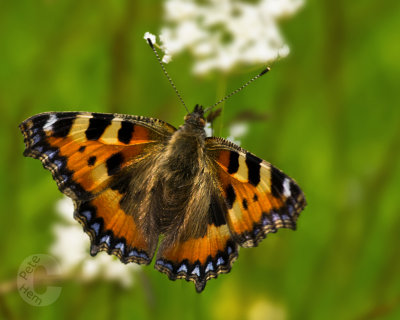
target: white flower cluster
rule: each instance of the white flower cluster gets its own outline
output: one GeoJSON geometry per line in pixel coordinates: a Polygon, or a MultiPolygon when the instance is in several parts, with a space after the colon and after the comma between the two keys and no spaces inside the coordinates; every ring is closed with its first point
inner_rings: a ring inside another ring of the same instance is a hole
{"type": "Polygon", "coordinates": [[[188,49],[195,57],[194,73],[203,74],[214,69],[226,71],[239,64],[267,63],[287,55],[289,50],[280,33],[277,21],[283,17],[293,15],[303,3],[303,0],[257,0],[252,1],[226,0],[165,0],[165,18],[167,25],[162,28],[160,36],[161,48],[165,53],[163,60],[167,64],[173,55],[188,49]]]}
{"type": "Polygon", "coordinates": [[[111,281],[116,281],[125,287],[130,287],[133,282],[133,271],[137,270],[138,266],[134,264],[125,265],[117,258],[104,253],[100,253],[95,257],[89,256],[89,249],[90,243],[89,238],[83,231],[79,223],[73,219],[73,214],[74,210],[72,200],[65,197],[58,201],[56,205],[57,212],[62,216],[62,222],[58,223],[54,225],[55,240],[50,249],[50,253],[56,257],[60,263],[61,272],[65,275],[79,276],[83,280],[105,279],[111,281]]]}

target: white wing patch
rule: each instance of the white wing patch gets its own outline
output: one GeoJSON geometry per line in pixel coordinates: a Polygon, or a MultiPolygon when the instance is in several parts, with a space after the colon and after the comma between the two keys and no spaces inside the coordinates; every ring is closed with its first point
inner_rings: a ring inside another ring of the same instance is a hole
{"type": "Polygon", "coordinates": [[[55,114],[51,114],[45,125],[43,126],[43,130],[46,131],[52,131],[53,127],[53,125],[58,119],[56,115],[55,114]]]}
{"type": "Polygon", "coordinates": [[[290,180],[287,178],[285,178],[283,184],[283,193],[286,198],[290,197],[291,196],[290,185],[290,180]]]}

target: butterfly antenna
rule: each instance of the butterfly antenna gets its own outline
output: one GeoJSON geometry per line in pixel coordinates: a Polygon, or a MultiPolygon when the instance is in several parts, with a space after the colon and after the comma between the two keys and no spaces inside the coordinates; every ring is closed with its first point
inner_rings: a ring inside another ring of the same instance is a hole
{"type": "Polygon", "coordinates": [[[212,109],[232,96],[241,91],[251,83],[259,78],[265,74],[269,71],[270,71],[270,67],[266,67],[262,72],[252,78],[247,82],[240,87],[235,90],[226,96],[222,99],[217,102],[213,105],[205,109],[204,112],[205,113],[210,110],[212,109]]]}
{"type": "Polygon", "coordinates": [[[164,64],[161,59],[150,38],[145,39],[147,40],[151,48],[155,54],[158,61],[166,77],[173,88],[178,97],[180,101],[183,105],[188,113],[189,113],[189,111],[182,97],[176,87],[174,83],[165,68],[164,64]]]}

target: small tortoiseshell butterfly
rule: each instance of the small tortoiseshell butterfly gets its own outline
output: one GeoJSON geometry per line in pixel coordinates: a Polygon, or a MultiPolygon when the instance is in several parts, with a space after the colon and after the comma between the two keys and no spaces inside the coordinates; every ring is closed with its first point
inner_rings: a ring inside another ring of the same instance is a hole
{"type": "Polygon", "coordinates": [[[154,267],[165,274],[172,280],[183,278],[194,282],[198,293],[203,290],[208,280],[230,271],[232,264],[237,257],[239,247],[255,247],[268,233],[284,227],[294,229],[297,217],[305,205],[304,195],[295,182],[275,167],[227,140],[216,137],[205,137],[203,108],[197,105],[193,112],[185,116],[185,123],[177,129],[161,120],[129,115],[76,112],[53,112],[38,114],[24,121],[20,126],[26,145],[25,155],[41,160],[45,168],[50,170],[60,190],[75,201],[75,216],[91,239],[91,254],[95,255],[101,250],[117,256],[125,263],[150,264],[161,236],[161,240],[154,267]]]}
{"type": "Polygon", "coordinates": [[[295,229],[297,217],[306,204],[304,196],[295,181],[267,162],[225,139],[216,137],[206,137],[204,109],[197,105],[185,118],[185,123],[177,129],[169,124],[157,119],[129,115],[81,112],[51,112],[35,115],[20,124],[26,147],[24,155],[41,160],[43,166],[51,172],[61,192],[73,199],[75,207],[74,218],[80,222],[91,240],[90,252],[93,256],[102,251],[115,255],[124,263],[148,264],[152,261],[159,239],[160,243],[154,267],[164,273],[172,280],[180,278],[195,282],[196,291],[201,292],[209,279],[215,278],[221,273],[228,273],[237,257],[239,247],[254,247],[269,233],[281,228],[295,229]]]}

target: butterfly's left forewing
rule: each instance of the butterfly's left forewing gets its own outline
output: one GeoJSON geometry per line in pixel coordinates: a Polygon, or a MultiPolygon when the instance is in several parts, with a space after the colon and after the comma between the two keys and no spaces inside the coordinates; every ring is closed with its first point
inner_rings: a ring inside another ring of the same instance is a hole
{"type": "Polygon", "coordinates": [[[255,247],[269,232],[275,232],[280,228],[288,228],[295,229],[298,216],[306,204],[304,195],[295,181],[267,162],[259,158],[230,142],[221,138],[206,138],[206,144],[207,154],[215,163],[217,177],[220,191],[225,200],[227,208],[226,220],[234,240],[243,247],[255,247]]]}

